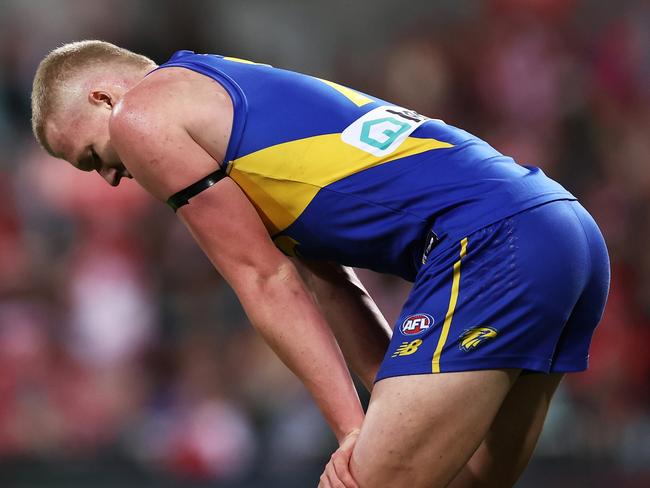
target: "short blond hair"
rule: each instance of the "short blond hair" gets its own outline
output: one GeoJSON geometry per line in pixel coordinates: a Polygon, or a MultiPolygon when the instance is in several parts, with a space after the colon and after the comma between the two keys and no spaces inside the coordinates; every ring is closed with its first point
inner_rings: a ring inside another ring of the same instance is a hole
{"type": "Polygon", "coordinates": [[[108,63],[129,65],[144,69],[149,66],[155,65],[151,59],[110,43],[98,40],[85,40],[66,44],[53,50],[40,62],[34,77],[31,97],[32,119],[32,128],[37,141],[48,153],[54,154],[45,137],[45,127],[48,119],[60,104],[61,98],[61,88],[84,69],[108,63]]]}

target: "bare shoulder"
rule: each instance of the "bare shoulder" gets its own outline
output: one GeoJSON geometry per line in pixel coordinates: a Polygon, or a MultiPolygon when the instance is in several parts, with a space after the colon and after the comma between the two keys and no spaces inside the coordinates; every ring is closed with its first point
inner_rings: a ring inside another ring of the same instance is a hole
{"type": "Polygon", "coordinates": [[[153,72],[127,93],[118,104],[111,118],[110,128],[112,137],[120,137],[135,138],[146,133],[159,134],[162,125],[177,124],[185,128],[197,142],[219,162],[223,160],[232,128],[233,114],[233,105],[230,96],[220,84],[204,75],[184,68],[170,67],[153,72]]]}
{"type": "Polygon", "coordinates": [[[183,68],[165,68],[149,75],[122,97],[114,107],[109,124],[111,142],[125,165],[138,182],[154,195],[162,199],[211,172],[222,163],[230,136],[233,114],[232,103],[228,94],[220,85],[207,77],[183,68]]]}

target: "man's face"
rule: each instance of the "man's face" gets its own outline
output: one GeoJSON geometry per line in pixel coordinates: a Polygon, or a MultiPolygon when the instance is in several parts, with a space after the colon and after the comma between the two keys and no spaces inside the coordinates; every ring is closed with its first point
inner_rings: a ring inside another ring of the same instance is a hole
{"type": "Polygon", "coordinates": [[[46,129],[46,138],[53,152],[59,157],[71,163],[75,167],[86,172],[97,171],[111,186],[117,186],[122,177],[133,178],[130,174],[111,145],[109,134],[109,119],[111,112],[111,105],[93,105],[89,103],[83,103],[76,106],[63,109],[48,121],[46,129]]]}

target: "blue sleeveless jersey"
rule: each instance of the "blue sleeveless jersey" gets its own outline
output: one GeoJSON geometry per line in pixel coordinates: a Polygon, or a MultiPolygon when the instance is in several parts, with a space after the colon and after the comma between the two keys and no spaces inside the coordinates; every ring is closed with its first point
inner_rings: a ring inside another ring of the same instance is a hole
{"type": "Polygon", "coordinates": [[[441,240],[458,240],[474,231],[526,209],[549,201],[575,198],[560,185],[544,175],[539,168],[521,166],[468,132],[332,82],[301,74],[235,58],[181,51],[160,67],[183,67],[208,76],[223,86],[232,98],[234,113],[232,132],[223,164],[228,174],[242,189],[255,207],[277,246],[286,253],[394,274],[413,281],[421,265],[426,237],[432,229],[441,240]]]}

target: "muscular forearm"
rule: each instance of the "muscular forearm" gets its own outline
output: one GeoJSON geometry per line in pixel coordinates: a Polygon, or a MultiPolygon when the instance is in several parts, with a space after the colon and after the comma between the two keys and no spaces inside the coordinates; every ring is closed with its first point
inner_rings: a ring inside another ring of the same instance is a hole
{"type": "Polygon", "coordinates": [[[391,329],[379,309],[351,269],[335,264],[300,261],[298,266],[300,271],[319,304],[342,349],[347,362],[368,389],[372,389],[373,382],[390,341],[391,329]]]}
{"type": "Polygon", "coordinates": [[[338,439],[362,424],[364,414],[342,354],[332,332],[291,261],[274,246],[254,209],[235,184],[224,178],[211,190],[207,190],[193,199],[191,204],[180,209],[179,215],[213,264],[234,289],[253,325],[288,367],[294,372],[310,391],[338,439]],[[229,208],[227,219],[214,214],[215,209],[229,208]]]}
{"type": "Polygon", "coordinates": [[[362,423],[363,414],[358,397],[339,347],[326,322],[292,264],[288,261],[277,273],[254,280],[238,291],[238,295],[252,323],[276,353],[307,387],[339,440],[362,423]]]}

